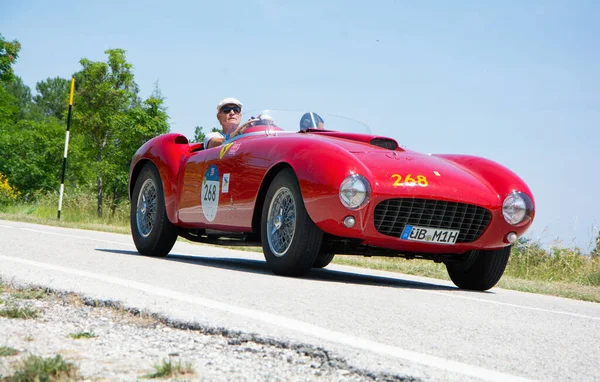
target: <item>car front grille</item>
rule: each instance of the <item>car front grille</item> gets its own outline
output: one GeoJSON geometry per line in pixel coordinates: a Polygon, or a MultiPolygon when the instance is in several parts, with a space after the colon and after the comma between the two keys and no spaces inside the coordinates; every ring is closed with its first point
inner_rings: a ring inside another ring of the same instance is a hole
{"type": "Polygon", "coordinates": [[[410,225],[433,228],[460,230],[456,243],[467,243],[477,240],[489,224],[491,217],[490,211],[478,206],[461,203],[427,199],[407,198],[399,198],[382,201],[375,207],[374,221],[375,227],[379,233],[399,238],[405,226],[410,225]]]}

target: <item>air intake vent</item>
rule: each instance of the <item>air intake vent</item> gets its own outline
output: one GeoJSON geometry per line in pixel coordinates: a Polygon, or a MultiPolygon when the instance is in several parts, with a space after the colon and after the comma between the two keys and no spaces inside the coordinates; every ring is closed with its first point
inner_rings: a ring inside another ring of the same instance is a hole
{"type": "Polygon", "coordinates": [[[404,198],[386,200],[376,205],[374,216],[374,225],[378,232],[389,236],[400,237],[405,225],[412,225],[425,227],[461,230],[456,243],[467,243],[477,240],[488,226],[492,214],[486,209],[478,206],[461,203],[427,199],[404,198]]]}
{"type": "Polygon", "coordinates": [[[391,139],[381,138],[372,138],[369,143],[375,146],[391,150],[395,150],[399,147],[398,146],[397,142],[391,139]]]}

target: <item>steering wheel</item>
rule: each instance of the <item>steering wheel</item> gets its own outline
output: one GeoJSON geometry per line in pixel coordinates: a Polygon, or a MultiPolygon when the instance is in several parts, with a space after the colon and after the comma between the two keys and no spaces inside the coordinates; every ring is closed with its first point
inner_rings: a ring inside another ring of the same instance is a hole
{"type": "Polygon", "coordinates": [[[237,128],[235,132],[234,131],[235,136],[242,134],[249,127],[251,127],[257,124],[257,122],[261,122],[265,124],[266,125],[272,125],[273,123],[273,119],[269,116],[265,114],[266,115],[258,115],[258,117],[252,117],[237,128]]]}

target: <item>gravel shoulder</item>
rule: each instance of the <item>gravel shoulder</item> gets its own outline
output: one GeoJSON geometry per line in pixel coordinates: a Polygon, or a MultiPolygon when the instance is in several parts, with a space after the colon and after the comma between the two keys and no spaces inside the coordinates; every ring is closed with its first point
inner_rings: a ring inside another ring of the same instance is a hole
{"type": "Polygon", "coordinates": [[[204,328],[195,324],[178,322],[137,311],[123,309],[118,302],[104,301],[94,301],[74,294],[46,291],[40,299],[23,298],[23,289],[5,285],[0,296],[0,311],[9,307],[29,308],[39,312],[38,317],[29,319],[0,317],[0,347],[9,347],[19,351],[16,355],[0,357],[0,378],[13,375],[21,361],[31,355],[53,357],[59,354],[66,360],[77,365],[82,379],[92,381],[133,381],[143,379],[155,371],[154,365],[158,365],[167,360],[173,363],[190,363],[194,372],[165,380],[243,381],[402,381],[415,379],[406,376],[375,373],[354,368],[341,359],[332,356],[326,350],[303,344],[277,342],[251,334],[204,328]],[[96,337],[75,339],[68,336],[83,332],[93,333],[96,337]]]}

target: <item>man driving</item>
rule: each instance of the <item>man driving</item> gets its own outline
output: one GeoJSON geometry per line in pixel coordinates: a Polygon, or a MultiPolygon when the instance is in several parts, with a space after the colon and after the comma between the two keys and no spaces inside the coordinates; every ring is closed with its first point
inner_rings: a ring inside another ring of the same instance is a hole
{"type": "Polygon", "coordinates": [[[210,132],[205,135],[204,144],[204,148],[206,149],[219,146],[225,141],[236,136],[239,132],[239,128],[241,117],[242,103],[238,100],[234,98],[224,98],[217,106],[217,118],[222,127],[223,133],[219,132],[210,132]]]}

